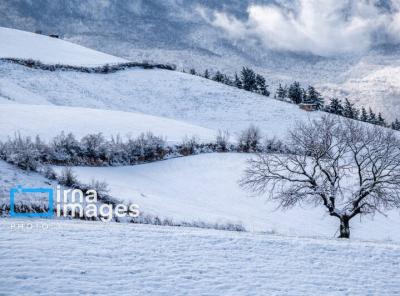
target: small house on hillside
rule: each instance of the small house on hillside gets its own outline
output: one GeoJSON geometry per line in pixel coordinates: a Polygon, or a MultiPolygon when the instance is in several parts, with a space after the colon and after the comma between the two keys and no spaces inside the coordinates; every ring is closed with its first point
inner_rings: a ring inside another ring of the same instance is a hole
{"type": "Polygon", "coordinates": [[[300,103],[299,105],[300,109],[307,111],[315,111],[319,108],[317,108],[317,104],[309,103],[300,103]]]}

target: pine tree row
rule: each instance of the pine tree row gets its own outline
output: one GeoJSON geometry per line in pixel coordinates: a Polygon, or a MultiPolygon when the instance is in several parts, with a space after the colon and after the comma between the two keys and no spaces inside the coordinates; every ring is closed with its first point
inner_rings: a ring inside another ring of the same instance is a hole
{"type": "MultiPolygon", "coordinates": [[[[304,89],[299,82],[296,81],[288,86],[283,86],[279,84],[274,97],[276,99],[289,102],[296,104],[306,103],[307,104],[314,104],[317,110],[318,110],[361,121],[394,129],[395,130],[400,130],[400,122],[397,118],[392,123],[388,123],[384,118],[380,112],[376,114],[370,107],[367,111],[364,107],[358,108],[346,98],[343,103],[339,98],[331,98],[325,105],[325,100],[321,94],[317,91],[315,87],[310,85],[307,89],[304,89]]],[[[198,75],[214,81],[263,95],[270,96],[269,86],[264,77],[248,67],[243,67],[239,75],[235,73],[234,78],[217,71],[212,76],[207,68],[203,74],[197,73],[195,69],[190,69],[189,73],[193,75],[198,75]]]]}

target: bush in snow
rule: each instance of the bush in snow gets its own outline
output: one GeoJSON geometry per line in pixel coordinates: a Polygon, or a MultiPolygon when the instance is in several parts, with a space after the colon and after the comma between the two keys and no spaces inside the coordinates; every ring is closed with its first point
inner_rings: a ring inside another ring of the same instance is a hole
{"type": "Polygon", "coordinates": [[[127,145],[124,143],[119,135],[115,136],[117,137],[112,137],[110,141],[107,146],[108,152],[108,161],[109,165],[121,165],[128,164],[129,162],[129,157],[127,149],[127,145]]]}
{"type": "Polygon", "coordinates": [[[55,171],[49,166],[47,166],[44,170],[43,174],[44,174],[45,177],[51,180],[55,180],[57,179],[57,175],[55,171]]]}
{"type": "Polygon", "coordinates": [[[50,150],[50,154],[51,162],[57,164],[78,164],[80,160],[80,156],[82,153],[82,149],[81,145],[77,139],[76,139],[72,133],[65,135],[63,131],[61,134],[55,137],[50,145],[51,146],[50,150]]]}
{"type": "Polygon", "coordinates": [[[178,147],[178,151],[181,155],[185,156],[192,155],[196,153],[196,148],[199,147],[198,140],[197,138],[193,136],[193,137],[190,138],[186,137],[183,140],[181,145],[179,146],[178,147]]]}
{"type": "MultiPolygon", "coordinates": [[[[242,152],[252,152],[271,151],[279,153],[284,152],[286,148],[279,141],[273,140],[266,141],[264,145],[261,144],[261,134],[258,128],[251,126],[240,134],[237,145],[229,143],[229,132],[220,130],[214,143],[200,143],[196,137],[185,137],[180,145],[168,146],[163,138],[154,135],[150,132],[141,134],[136,138],[130,138],[126,141],[122,140],[120,136],[114,137],[107,141],[102,134],[89,134],[78,141],[73,134],[62,133],[54,138],[50,143],[45,143],[38,136],[34,142],[28,137],[23,137],[19,135],[0,144],[0,158],[25,170],[37,170],[39,164],[48,164],[72,166],[77,165],[102,166],[125,165],[132,165],[145,162],[161,160],[170,157],[185,156],[202,153],[235,151],[242,152]]],[[[48,174],[50,179],[54,178],[54,174],[49,169],[48,174]]]]}
{"type": "Polygon", "coordinates": [[[250,127],[240,133],[238,140],[238,147],[239,151],[244,152],[256,152],[260,150],[261,133],[258,127],[251,125],[250,127]]]}
{"type": "Polygon", "coordinates": [[[209,223],[201,221],[190,221],[192,222],[182,221],[180,222],[174,221],[170,218],[162,218],[156,215],[144,214],[143,213],[137,217],[130,220],[131,223],[142,224],[160,225],[164,226],[187,227],[193,227],[200,228],[221,230],[230,231],[244,232],[246,231],[245,227],[241,224],[229,223],[224,224],[216,223],[209,223]]]}
{"type": "Polygon", "coordinates": [[[263,152],[286,153],[289,153],[288,149],[282,141],[278,139],[274,138],[271,139],[266,139],[263,146],[262,151],[263,152]]]}
{"type": "Polygon", "coordinates": [[[60,175],[58,179],[58,181],[60,184],[65,186],[75,188],[80,186],[79,182],[76,176],[73,172],[73,171],[70,167],[67,167],[63,168],[60,175]]]}
{"type": "Polygon", "coordinates": [[[104,181],[102,181],[92,180],[89,186],[89,188],[95,190],[99,196],[104,196],[108,195],[110,191],[108,187],[108,184],[104,181]]]}
{"type": "Polygon", "coordinates": [[[126,145],[126,149],[128,154],[130,164],[134,164],[138,162],[157,160],[163,159],[167,152],[166,147],[165,140],[161,137],[154,136],[151,132],[145,133],[147,134],[142,133],[138,138],[134,139],[129,139],[126,145]]]}
{"type": "Polygon", "coordinates": [[[224,131],[218,130],[218,133],[216,139],[216,148],[218,152],[227,152],[229,148],[229,141],[230,135],[228,131],[226,130],[224,131]]]}
{"type": "Polygon", "coordinates": [[[36,171],[38,167],[39,163],[39,152],[35,144],[30,137],[23,137],[19,134],[12,139],[10,137],[7,142],[1,145],[1,150],[0,154],[2,159],[21,168],[21,169],[28,170],[36,171]]]}
{"type": "Polygon", "coordinates": [[[101,133],[97,133],[99,134],[90,134],[86,136],[81,139],[82,153],[83,157],[85,157],[87,161],[88,161],[90,165],[100,164],[106,160],[107,158],[107,150],[106,143],[105,139],[101,133]]]}

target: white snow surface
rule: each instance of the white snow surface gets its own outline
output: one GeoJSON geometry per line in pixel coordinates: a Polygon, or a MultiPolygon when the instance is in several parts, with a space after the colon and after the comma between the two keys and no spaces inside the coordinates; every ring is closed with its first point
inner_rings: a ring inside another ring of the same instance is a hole
{"type": "Polygon", "coordinates": [[[151,132],[155,135],[164,137],[168,142],[173,143],[180,142],[186,137],[196,136],[202,142],[210,142],[215,140],[216,133],[212,130],[174,120],[144,114],[136,112],[127,112],[95,109],[46,105],[4,104],[0,104],[0,140],[4,140],[17,134],[34,137],[38,135],[43,139],[50,140],[64,131],[66,133],[72,132],[78,139],[91,133],[101,133],[108,138],[119,134],[122,138],[129,137],[136,137],[142,133],[151,132]]]}
{"type": "MultiPolygon", "coordinates": [[[[277,204],[266,201],[266,196],[252,196],[238,185],[238,181],[242,176],[248,160],[253,155],[234,153],[213,153],[167,160],[153,163],[133,166],[96,168],[90,167],[75,167],[74,171],[80,180],[88,184],[92,179],[108,182],[112,194],[117,199],[137,203],[143,213],[156,215],[162,218],[170,218],[177,222],[194,222],[199,221],[211,223],[236,223],[241,224],[249,231],[275,233],[292,236],[320,236],[328,238],[334,238],[339,226],[338,220],[327,215],[323,207],[309,207],[305,206],[283,211],[277,208],[277,204]]],[[[378,214],[374,218],[352,219],[351,224],[353,238],[393,241],[400,241],[400,215],[399,211],[392,211],[385,217],[378,214]]]]}
{"type": "Polygon", "coordinates": [[[320,112],[308,112],[300,110],[298,106],[242,90],[196,76],[173,71],[132,69],[110,74],[92,74],[72,72],[53,72],[30,69],[22,66],[3,63],[0,67],[0,96],[7,97],[9,102],[32,104],[53,104],[57,105],[140,112],[186,122],[215,130],[226,129],[233,135],[253,124],[262,128],[264,135],[271,137],[283,137],[287,129],[298,120],[304,120],[310,117],[314,118],[320,116],[320,112]]]}
{"type": "Polygon", "coordinates": [[[354,241],[297,238],[286,238],[278,236],[195,229],[126,224],[70,221],[39,220],[33,221],[10,219],[1,219],[0,224],[1,233],[0,248],[0,282],[2,295],[171,295],[396,295],[400,294],[400,275],[398,271],[400,260],[400,245],[393,243],[377,243],[354,241]],[[27,223],[31,223],[31,230],[27,228],[27,223]]]}
{"type": "Polygon", "coordinates": [[[48,64],[59,64],[79,66],[96,66],[100,65],[126,62],[127,60],[120,58],[94,50],[72,43],[63,40],[42,35],[14,29],[2,27],[0,27],[0,38],[1,42],[0,47],[0,57],[5,58],[34,59],[48,64]]]}
{"type": "MultiPolygon", "coordinates": [[[[3,161],[0,161],[0,205],[10,205],[10,189],[18,186],[40,188],[56,187],[57,183],[49,180],[37,173],[24,171],[13,166],[3,161]]],[[[31,195],[25,194],[27,195],[20,195],[15,199],[15,203],[23,202],[25,204],[29,204],[33,203],[39,205],[48,204],[48,197],[37,194],[31,195]]]]}

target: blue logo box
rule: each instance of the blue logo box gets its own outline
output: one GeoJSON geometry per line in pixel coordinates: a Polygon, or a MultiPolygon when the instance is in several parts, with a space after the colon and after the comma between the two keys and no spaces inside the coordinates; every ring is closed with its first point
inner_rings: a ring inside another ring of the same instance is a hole
{"type": "Polygon", "coordinates": [[[11,189],[10,192],[10,217],[27,217],[46,218],[54,216],[53,195],[53,189],[49,188],[23,188],[22,186],[18,186],[16,187],[11,189]],[[47,212],[39,213],[21,213],[15,212],[15,195],[18,193],[46,193],[48,196],[48,210],[47,212]]]}

